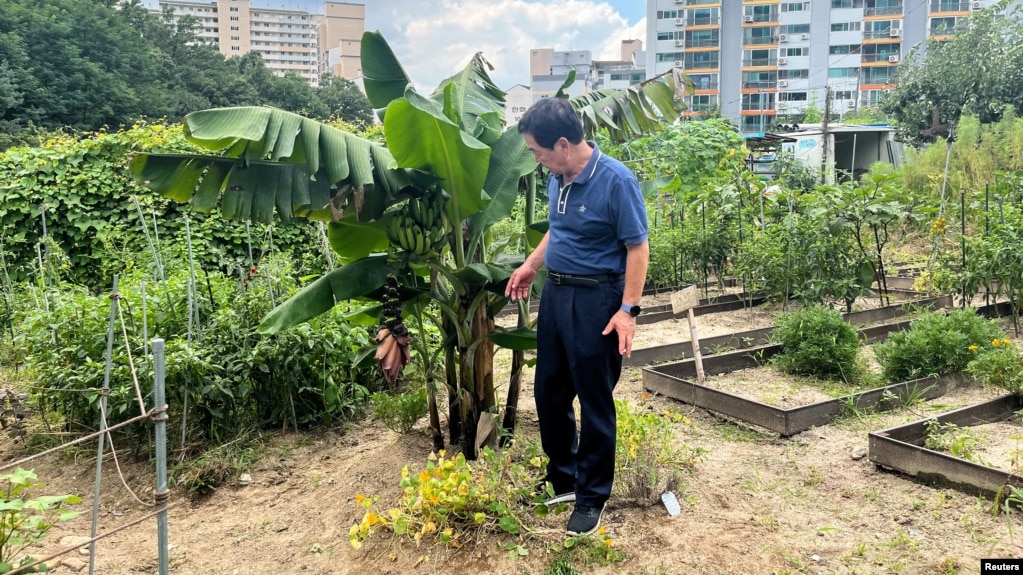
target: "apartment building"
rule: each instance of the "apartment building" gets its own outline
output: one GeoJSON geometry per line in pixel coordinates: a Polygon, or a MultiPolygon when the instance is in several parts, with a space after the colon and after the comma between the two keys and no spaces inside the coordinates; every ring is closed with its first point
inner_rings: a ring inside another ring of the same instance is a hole
{"type": "Polygon", "coordinates": [[[267,7],[247,0],[159,0],[159,8],[153,13],[162,13],[164,7],[171,7],[174,17],[193,16],[198,19],[198,36],[217,45],[220,52],[228,57],[237,56],[252,52],[258,52],[269,69],[280,76],[293,71],[316,87],[321,72],[329,71],[352,80],[362,75],[358,48],[364,28],[365,5],[339,2],[325,2],[323,14],[313,14],[300,10],[267,7]]]}
{"type": "Polygon", "coordinates": [[[901,61],[911,48],[929,38],[948,38],[972,11],[987,7],[995,0],[648,0],[646,69],[648,77],[679,67],[695,82],[695,92],[687,97],[688,116],[719,108],[722,115],[736,122],[745,133],[763,132],[780,115],[802,113],[811,104],[822,110],[829,92],[832,113],[841,113],[877,103],[880,93],[894,87],[893,80],[901,61]]]}
{"type": "Polygon", "coordinates": [[[592,54],[589,50],[567,51],[557,51],[547,48],[531,49],[530,56],[530,77],[533,103],[543,98],[553,97],[568,78],[570,71],[575,70],[576,74],[575,80],[567,90],[568,96],[573,97],[589,92],[593,88],[596,77],[592,75],[593,65],[592,54]]]}
{"type": "Polygon", "coordinates": [[[620,50],[620,58],[617,60],[593,62],[593,71],[595,78],[594,89],[625,89],[646,79],[645,69],[646,59],[642,41],[637,39],[622,40],[620,50]]]}

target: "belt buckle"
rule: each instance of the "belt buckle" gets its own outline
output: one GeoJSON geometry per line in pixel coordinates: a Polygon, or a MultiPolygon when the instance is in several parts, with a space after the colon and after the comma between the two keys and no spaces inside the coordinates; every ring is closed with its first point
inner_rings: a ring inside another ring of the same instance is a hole
{"type": "Polygon", "coordinates": [[[563,277],[562,274],[555,272],[549,272],[548,276],[551,282],[555,285],[562,285],[562,281],[563,277]]]}

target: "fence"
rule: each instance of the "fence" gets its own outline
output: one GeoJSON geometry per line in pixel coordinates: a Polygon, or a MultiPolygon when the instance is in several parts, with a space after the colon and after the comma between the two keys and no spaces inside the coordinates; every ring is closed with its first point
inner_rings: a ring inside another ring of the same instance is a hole
{"type": "Polygon", "coordinates": [[[116,533],[155,518],[157,529],[158,567],[160,575],[167,575],[169,567],[168,525],[167,514],[170,492],[167,486],[167,458],[166,437],[167,409],[165,398],[165,341],[161,338],[152,339],[152,352],[155,372],[153,398],[154,407],[147,411],[130,352],[127,331],[119,302],[118,279],[115,275],[113,282],[105,359],[104,381],[100,399],[100,429],[96,432],[20,460],[0,465],[0,472],[19,467],[28,462],[74,445],[97,439],[97,454],[90,536],[89,540],[64,549],[16,569],[11,574],[31,572],[33,568],[89,545],[89,575],[94,574],[96,554],[96,542],[116,533]],[[108,530],[101,535],[97,535],[99,524],[99,507],[101,492],[102,465],[106,449],[106,440],[110,439],[110,451],[123,484],[138,502],[146,505],[127,485],[121,472],[113,442],[112,431],[143,420],[149,420],[154,424],[156,471],[156,482],[153,506],[155,511],[145,516],[108,530]],[[128,352],[140,411],[140,415],[112,426],[107,426],[107,402],[112,365],[115,325],[118,319],[128,352]]]}

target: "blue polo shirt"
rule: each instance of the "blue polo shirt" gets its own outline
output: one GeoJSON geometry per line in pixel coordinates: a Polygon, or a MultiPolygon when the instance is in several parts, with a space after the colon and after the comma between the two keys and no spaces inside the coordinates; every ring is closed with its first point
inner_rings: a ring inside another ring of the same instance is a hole
{"type": "Polygon", "coordinates": [[[625,273],[626,247],[647,241],[648,233],[645,203],[636,178],[620,161],[602,154],[595,142],[588,141],[593,148],[593,154],[575,181],[564,184],[560,176],[551,176],[548,183],[549,209],[549,235],[545,258],[545,264],[548,270],[566,274],[585,275],[608,273],[625,273]]]}

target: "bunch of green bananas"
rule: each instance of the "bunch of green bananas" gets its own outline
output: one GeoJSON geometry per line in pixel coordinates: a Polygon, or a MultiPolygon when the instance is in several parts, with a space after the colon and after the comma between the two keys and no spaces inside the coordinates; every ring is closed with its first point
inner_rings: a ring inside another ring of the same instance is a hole
{"type": "Polygon", "coordinates": [[[394,215],[387,231],[390,243],[408,252],[425,257],[432,257],[438,255],[446,244],[448,227],[444,206],[445,201],[439,192],[420,199],[411,197],[406,205],[394,215]]]}

